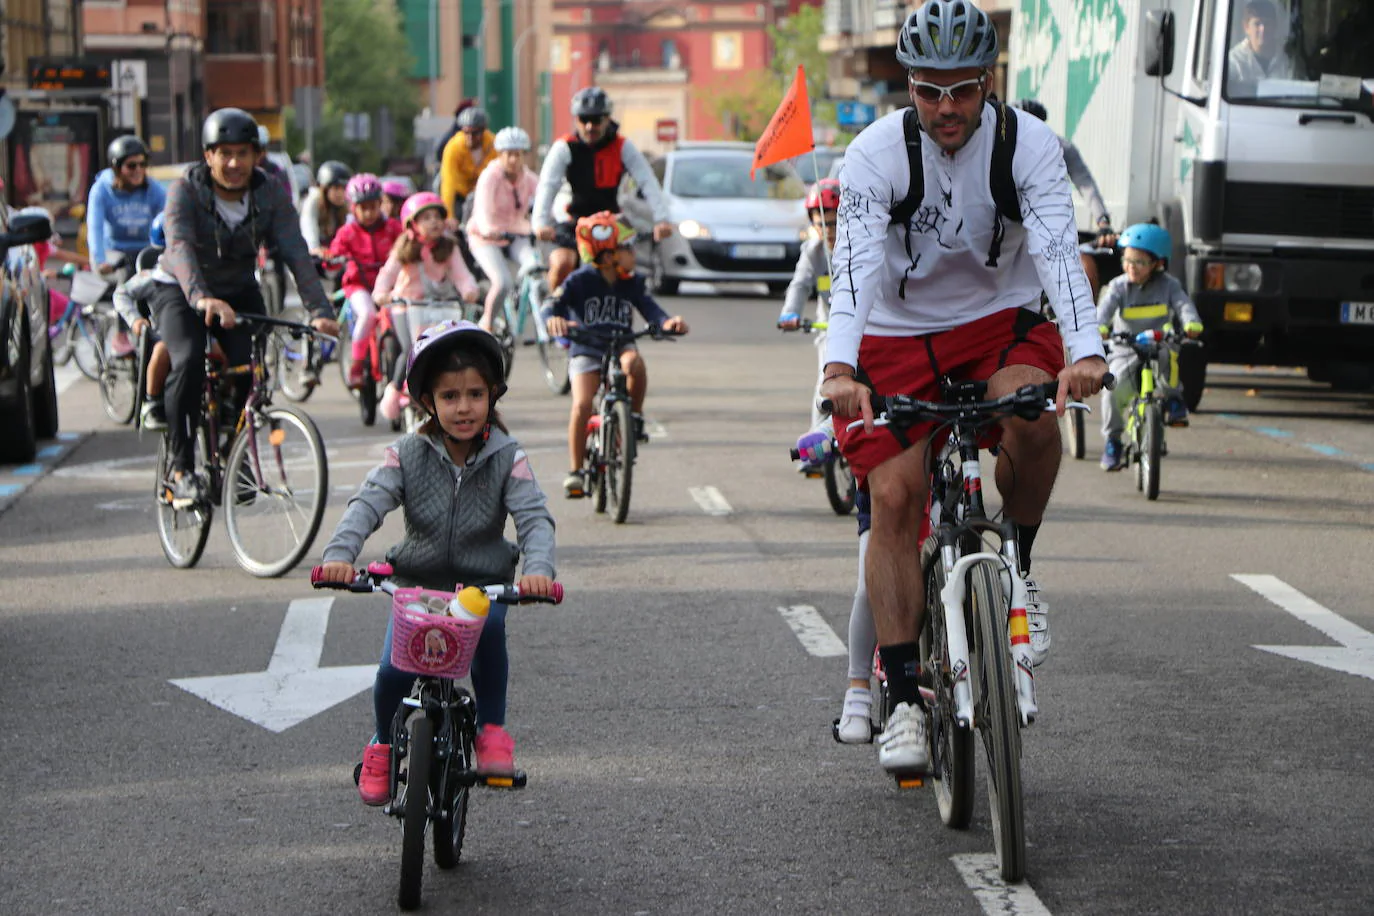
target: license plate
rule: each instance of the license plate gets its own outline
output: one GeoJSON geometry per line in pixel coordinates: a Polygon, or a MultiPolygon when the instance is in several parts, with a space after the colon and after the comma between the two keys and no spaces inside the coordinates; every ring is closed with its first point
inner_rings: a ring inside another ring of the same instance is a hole
{"type": "Polygon", "coordinates": [[[786,248],[782,245],[752,244],[735,244],[732,251],[733,257],[744,260],[780,260],[786,256],[786,248]]]}
{"type": "Polygon", "coordinates": [[[1340,322],[1350,324],[1374,324],[1374,302],[1343,302],[1341,305],[1340,322]]]}

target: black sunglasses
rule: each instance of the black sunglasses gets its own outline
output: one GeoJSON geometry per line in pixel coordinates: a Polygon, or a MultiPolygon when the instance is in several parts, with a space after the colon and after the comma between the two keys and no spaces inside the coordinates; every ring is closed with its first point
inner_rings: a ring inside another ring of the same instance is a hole
{"type": "Polygon", "coordinates": [[[594,116],[580,116],[577,120],[584,125],[595,126],[599,125],[605,121],[605,115],[596,115],[594,116]]]}
{"type": "Polygon", "coordinates": [[[140,169],[146,169],[148,165],[147,161],[134,161],[130,160],[121,164],[121,168],[133,170],[140,169]]]}

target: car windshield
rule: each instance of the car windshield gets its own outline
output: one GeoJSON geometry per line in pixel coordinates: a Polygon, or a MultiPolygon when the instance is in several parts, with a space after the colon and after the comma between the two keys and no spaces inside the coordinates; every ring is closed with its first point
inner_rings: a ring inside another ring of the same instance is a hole
{"type": "Polygon", "coordinates": [[[752,181],[750,175],[752,156],[746,150],[735,153],[694,154],[678,156],[673,166],[669,193],[681,198],[732,198],[797,200],[804,198],[804,185],[793,169],[784,162],[759,169],[752,181]]]}
{"type": "Polygon", "coordinates": [[[804,181],[809,184],[813,183],[821,177],[833,177],[837,171],[834,164],[842,159],[843,149],[817,149],[813,154],[809,153],[790,160],[796,170],[804,181]]]}
{"type": "Polygon", "coordinates": [[[1347,109],[1364,113],[1374,120],[1374,4],[1366,0],[1232,0],[1226,70],[1225,95],[1229,101],[1246,104],[1286,107],[1347,109]]]}

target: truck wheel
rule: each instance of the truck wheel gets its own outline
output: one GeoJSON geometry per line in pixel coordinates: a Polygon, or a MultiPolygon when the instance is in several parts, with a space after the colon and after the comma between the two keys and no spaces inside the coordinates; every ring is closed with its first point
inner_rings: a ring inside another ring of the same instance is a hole
{"type": "Polygon", "coordinates": [[[1374,388],[1374,367],[1360,363],[1349,361],[1335,361],[1327,364],[1326,369],[1327,378],[1335,391],[1364,392],[1374,388]]]}
{"type": "Polygon", "coordinates": [[[1206,379],[1207,358],[1204,349],[1196,346],[1181,347],[1178,355],[1179,379],[1186,405],[1190,411],[1196,411],[1202,398],[1206,379]]]}

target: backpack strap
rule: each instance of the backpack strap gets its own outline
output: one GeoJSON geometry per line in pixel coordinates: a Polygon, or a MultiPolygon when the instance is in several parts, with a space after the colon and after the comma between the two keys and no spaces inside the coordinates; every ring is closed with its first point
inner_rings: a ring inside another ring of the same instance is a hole
{"type": "MultiPolygon", "coordinates": [[[[909,262],[913,259],[911,243],[911,220],[922,202],[924,191],[924,179],[919,120],[916,110],[912,107],[905,110],[903,117],[903,129],[909,169],[909,184],[906,196],[890,210],[890,224],[899,224],[903,227],[905,251],[909,262]]],[[[904,276],[898,288],[899,298],[904,299],[906,277],[904,276]]]]}
{"type": "Polygon", "coordinates": [[[985,266],[996,269],[1005,232],[1004,220],[1021,223],[1023,218],[1012,169],[1017,139],[1017,116],[1003,103],[993,102],[996,120],[989,176],[990,191],[997,211],[994,234],[985,266]]]}

